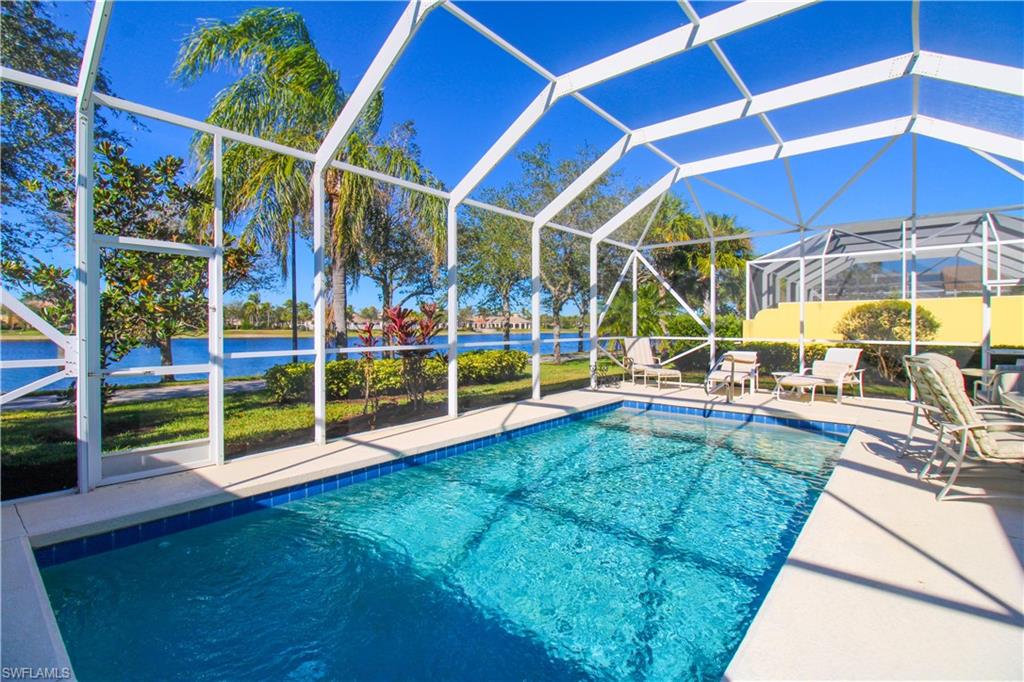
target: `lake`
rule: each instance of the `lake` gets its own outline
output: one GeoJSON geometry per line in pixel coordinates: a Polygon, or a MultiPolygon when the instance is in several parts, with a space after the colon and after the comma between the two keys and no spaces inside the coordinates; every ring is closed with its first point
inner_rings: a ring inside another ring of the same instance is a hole
{"type": "MultiPolygon", "coordinates": [[[[0,343],[0,359],[8,361],[57,358],[57,346],[48,340],[5,338],[0,343]]],[[[224,343],[225,353],[291,350],[292,346],[291,336],[281,337],[264,337],[226,338],[224,343]]],[[[209,359],[206,338],[179,338],[172,342],[174,364],[206,364],[209,359]]],[[[289,357],[231,359],[225,362],[225,377],[235,377],[261,375],[270,367],[291,361],[289,357]]],[[[0,391],[6,392],[55,372],[59,368],[43,367],[37,368],[4,370],[0,379],[0,391]]],[[[112,369],[123,369],[161,365],[159,349],[150,347],[141,347],[133,350],[123,359],[113,365],[112,369]]],[[[460,336],[460,343],[472,343],[502,341],[502,334],[473,334],[460,336]]],[[[530,333],[512,333],[511,348],[530,352],[530,333]]],[[[111,381],[120,384],[141,384],[158,382],[159,377],[121,377],[111,381]]],[[[298,344],[300,349],[313,349],[312,337],[299,337],[298,344]]],[[[45,387],[49,390],[67,388],[71,380],[63,380],[45,387]]],[[[432,345],[444,347],[448,344],[445,336],[434,338],[432,345]]],[[[575,351],[578,345],[574,342],[563,346],[563,352],[575,351]]],[[[201,379],[206,376],[180,374],[177,379],[201,379]]],[[[544,353],[551,353],[551,343],[541,348],[544,353]]],[[[576,338],[573,333],[563,333],[562,338],[576,338]]],[[[543,333],[542,339],[552,339],[552,333],[543,333]]],[[[300,361],[312,361],[312,356],[300,357],[300,361]]],[[[353,346],[359,345],[358,339],[349,339],[353,346]]],[[[476,349],[464,348],[459,353],[469,352],[476,349]]],[[[584,347],[589,349],[589,344],[584,341],[584,347]]],[[[336,357],[329,354],[328,361],[336,357]]]]}

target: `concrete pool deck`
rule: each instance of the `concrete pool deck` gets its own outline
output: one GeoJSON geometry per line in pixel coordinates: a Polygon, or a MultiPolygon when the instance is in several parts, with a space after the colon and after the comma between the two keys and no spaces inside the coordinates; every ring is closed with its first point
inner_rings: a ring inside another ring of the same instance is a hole
{"type": "MultiPolygon", "coordinates": [[[[439,418],[345,438],[322,446],[303,446],[205,468],[104,487],[90,493],[17,502],[3,506],[4,590],[2,607],[4,666],[60,667],[68,661],[29,549],[245,497],[628,399],[737,411],[856,425],[830,481],[726,673],[728,679],[1020,679],[1024,674],[1021,557],[1024,553],[1024,508],[1017,503],[935,501],[936,483],[916,481],[917,454],[899,461],[895,455],[910,422],[909,408],[901,401],[849,398],[841,405],[820,399],[813,404],[774,400],[767,392],[744,396],[728,406],[720,396],[709,400],[701,388],[655,388],[626,384],[597,391],[578,390],[471,412],[454,419],[439,418]]],[[[1024,478],[1011,483],[1021,491],[1024,478]]]]}

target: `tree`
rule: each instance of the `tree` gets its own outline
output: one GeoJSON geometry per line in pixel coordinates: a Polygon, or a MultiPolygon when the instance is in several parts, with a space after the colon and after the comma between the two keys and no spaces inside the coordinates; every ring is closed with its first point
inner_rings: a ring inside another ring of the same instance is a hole
{"type": "MultiPolygon", "coordinates": [[[[496,308],[503,320],[502,331],[507,350],[511,329],[510,320],[513,308],[525,301],[529,293],[530,251],[529,226],[518,219],[491,212],[473,211],[464,229],[460,231],[460,252],[462,260],[460,279],[465,291],[477,293],[482,297],[481,305],[496,308]]],[[[487,200],[500,206],[509,207],[515,204],[510,199],[514,190],[508,188],[498,192],[488,192],[487,200]]]]}
{"type": "MultiPolygon", "coordinates": [[[[911,338],[911,303],[901,300],[887,300],[860,304],[847,311],[835,327],[835,332],[845,339],[853,341],[868,340],[885,340],[909,342],[911,338]]],[[[864,353],[874,361],[881,376],[891,382],[898,382],[903,375],[902,358],[906,349],[900,346],[872,344],[865,344],[864,353]]],[[[916,315],[917,340],[924,341],[934,338],[940,324],[931,312],[919,305],[916,315]]]]}
{"type": "MultiPolygon", "coordinates": [[[[102,367],[109,366],[138,346],[158,347],[163,365],[173,364],[172,340],[183,333],[207,330],[207,261],[197,257],[117,249],[102,249],[100,263],[104,280],[100,299],[102,367]]],[[[130,162],[123,147],[103,141],[97,147],[94,200],[94,222],[96,233],[174,242],[212,245],[212,227],[200,219],[199,207],[210,198],[181,178],[185,161],[169,155],[148,165],[130,162]]],[[[225,237],[224,269],[226,290],[247,286],[258,280],[256,246],[252,241],[234,239],[225,237]]],[[[73,187],[51,191],[48,198],[52,212],[72,221],[75,196],[73,187]]],[[[74,165],[65,168],[63,172],[73,176],[74,165]]]]}
{"type": "MultiPolygon", "coordinates": [[[[0,101],[0,141],[2,145],[0,156],[0,192],[3,196],[2,237],[5,260],[20,260],[28,251],[72,243],[72,225],[54,217],[46,200],[50,191],[66,189],[68,180],[60,171],[74,154],[75,134],[74,100],[63,95],[4,81],[0,101]]],[[[49,5],[39,2],[5,2],[0,5],[0,61],[5,67],[67,83],[77,82],[83,48],[73,33],[58,26],[51,17],[49,5]]],[[[121,137],[110,131],[102,114],[97,114],[95,136],[98,141],[121,141],[121,137]]],[[[110,94],[112,87],[103,69],[98,72],[95,87],[110,94]]]]}
{"type": "MultiPolygon", "coordinates": [[[[546,229],[541,232],[542,265],[541,275],[545,299],[552,312],[555,362],[561,361],[561,344],[557,342],[561,332],[563,308],[586,290],[589,296],[589,246],[585,238],[558,230],[546,229]]],[[[579,148],[573,157],[555,161],[551,159],[550,144],[542,143],[518,155],[522,169],[523,197],[522,211],[532,215],[537,213],[592,164],[599,154],[596,150],[586,145],[579,148]]],[[[612,218],[625,204],[626,191],[615,171],[604,174],[560,213],[559,219],[571,225],[583,227],[597,227],[612,218]]],[[[582,328],[578,332],[582,339],[582,328]]]]}
{"type": "MultiPolygon", "coordinates": [[[[300,13],[280,8],[253,8],[242,13],[233,23],[203,19],[182,42],[173,75],[185,86],[220,68],[232,68],[242,75],[216,96],[208,121],[311,152],[316,150],[347,101],[338,74],[317,50],[300,13]]],[[[277,246],[292,219],[308,225],[311,206],[311,164],[247,145],[231,145],[224,154],[225,183],[229,215],[250,214],[253,226],[277,246]]],[[[331,319],[337,345],[347,345],[347,282],[363,246],[367,216],[374,210],[376,180],[332,168],[327,169],[324,180],[329,228],[327,256],[330,278],[331,319]]],[[[335,158],[414,182],[433,182],[415,159],[377,137],[383,106],[383,95],[377,94],[335,158]]],[[[413,213],[443,215],[443,206],[437,198],[395,187],[393,196],[413,213]]],[[[213,187],[209,136],[197,136],[193,148],[201,164],[200,187],[213,187]]],[[[430,220],[433,245],[444,245],[444,220],[430,220]]]]}
{"type": "Polygon", "coordinates": [[[380,311],[374,306],[368,306],[363,308],[359,311],[359,315],[362,317],[372,321],[377,320],[380,315],[380,311]]]}
{"type": "MultiPolygon", "coordinates": [[[[693,307],[702,309],[705,315],[710,315],[710,298],[711,246],[707,242],[656,250],[654,254],[654,265],[684,299],[693,307]]],[[[749,239],[733,239],[716,243],[715,263],[718,281],[717,294],[717,313],[738,309],[743,296],[745,262],[754,258],[753,245],[749,239]]],[[[679,241],[708,238],[708,231],[700,217],[690,212],[684,202],[673,194],[667,194],[652,227],[652,236],[658,241],[679,241]]],[[[706,217],[714,236],[731,236],[745,231],[736,224],[734,217],[715,213],[707,213],[706,217]]]]}

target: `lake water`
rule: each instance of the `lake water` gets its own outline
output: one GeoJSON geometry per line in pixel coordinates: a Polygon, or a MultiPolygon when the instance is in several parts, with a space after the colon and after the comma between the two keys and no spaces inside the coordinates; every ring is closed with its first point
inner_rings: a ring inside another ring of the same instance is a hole
{"type": "MultiPolygon", "coordinates": [[[[57,346],[48,340],[34,339],[3,339],[0,343],[0,358],[4,361],[54,358],[58,357],[57,346]]],[[[224,345],[225,353],[278,351],[292,349],[291,337],[273,337],[225,338],[224,345]]],[[[206,338],[179,338],[172,342],[174,364],[206,364],[209,359],[206,338]]],[[[229,359],[225,364],[225,375],[231,377],[261,375],[272,366],[290,361],[289,357],[229,359]]],[[[0,376],[0,390],[6,392],[55,372],[59,368],[43,367],[39,368],[4,370],[0,376]]],[[[113,365],[112,369],[126,369],[136,367],[161,365],[159,350],[150,346],[133,349],[125,358],[113,365]]],[[[460,343],[476,343],[502,341],[502,334],[473,334],[460,336],[460,343]]],[[[511,337],[511,348],[530,352],[530,333],[513,333],[511,337]]],[[[159,377],[121,377],[111,382],[122,384],[156,383],[159,377]]],[[[298,344],[300,349],[313,349],[312,337],[299,337],[298,344]]],[[[70,380],[63,380],[45,387],[52,390],[70,386],[70,380]]],[[[433,340],[433,344],[442,347],[447,345],[446,337],[442,336],[433,340]]],[[[576,351],[577,343],[563,344],[563,352],[576,351]]],[[[177,379],[203,379],[205,375],[181,375],[177,379]]],[[[551,353],[552,344],[547,344],[541,349],[545,353],[551,353]]],[[[563,333],[562,338],[576,338],[575,333],[563,333]]],[[[303,361],[312,361],[312,356],[299,357],[303,361]]],[[[476,349],[463,347],[460,354],[476,349]]],[[[545,333],[542,338],[551,339],[553,334],[545,333]]],[[[350,339],[351,345],[358,345],[358,339],[350,339]]],[[[329,354],[328,360],[341,357],[329,354]]],[[[584,348],[590,348],[585,341],[584,348]]]]}

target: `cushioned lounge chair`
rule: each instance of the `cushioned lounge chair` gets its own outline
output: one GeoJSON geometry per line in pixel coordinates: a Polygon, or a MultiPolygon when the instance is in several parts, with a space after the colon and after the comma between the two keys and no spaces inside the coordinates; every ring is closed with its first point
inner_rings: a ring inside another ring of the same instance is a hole
{"type": "Polygon", "coordinates": [[[782,401],[785,390],[802,392],[809,389],[811,393],[811,402],[813,402],[816,391],[831,387],[837,390],[837,402],[841,403],[845,385],[854,385],[858,387],[860,397],[863,397],[863,369],[858,369],[859,360],[863,349],[855,348],[828,348],[824,359],[816,361],[802,372],[796,372],[777,377],[773,396],[782,401]]]}
{"type": "Polygon", "coordinates": [[[646,386],[649,378],[655,377],[659,391],[663,381],[675,381],[677,386],[682,387],[682,376],[680,371],[672,368],[662,366],[660,360],[654,356],[651,345],[651,340],[646,337],[635,337],[625,339],[627,366],[631,372],[631,380],[635,384],[638,375],[642,377],[646,386]]]}
{"type": "Polygon", "coordinates": [[[1016,470],[1014,475],[1020,475],[1020,466],[1024,461],[1024,420],[1010,411],[996,407],[980,407],[972,404],[964,387],[963,377],[955,360],[932,352],[914,356],[905,356],[904,363],[920,402],[927,407],[928,418],[937,426],[938,431],[931,455],[917,476],[922,479],[929,477],[933,466],[942,454],[937,470],[939,476],[952,461],[953,467],[944,486],[937,494],[938,501],[947,498],[967,462],[982,464],[1000,464],[1016,470]]]}

